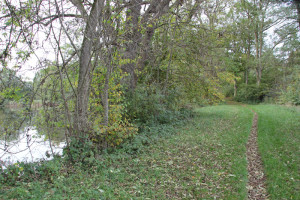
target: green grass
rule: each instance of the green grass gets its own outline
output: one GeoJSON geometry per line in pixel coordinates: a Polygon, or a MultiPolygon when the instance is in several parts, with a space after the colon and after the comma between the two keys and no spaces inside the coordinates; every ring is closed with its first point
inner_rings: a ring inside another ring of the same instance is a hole
{"type": "MultiPolygon", "coordinates": [[[[247,175],[246,144],[252,124],[253,114],[249,107],[238,105],[224,105],[200,108],[196,109],[194,118],[183,124],[157,126],[147,130],[147,134],[140,136],[131,144],[112,153],[102,155],[96,165],[87,168],[75,166],[68,166],[62,161],[52,161],[46,164],[43,171],[44,175],[40,177],[34,176],[29,180],[14,181],[14,185],[7,183],[0,186],[0,199],[247,199],[247,175]]],[[[262,105],[260,106],[251,106],[259,115],[259,149],[261,153],[267,175],[268,193],[271,194],[271,199],[299,199],[299,157],[299,113],[292,108],[288,108],[277,106],[262,105]]]]}
{"type": "Polygon", "coordinates": [[[271,105],[259,105],[252,108],[259,114],[258,129],[258,140],[259,150],[261,154],[267,178],[267,189],[271,199],[300,199],[300,183],[299,185],[300,177],[300,113],[299,109],[295,107],[290,107],[271,105]]]}
{"type": "Polygon", "coordinates": [[[218,199],[246,199],[246,188],[247,176],[245,152],[245,146],[252,121],[252,113],[247,109],[241,106],[216,106],[197,109],[196,116],[182,127],[166,126],[157,129],[151,134],[162,135],[153,144],[146,146],[137,154],[128,154],[122,149],[112,154],[107,154],[102,156],[97,166],[84,170],[79,168],[61,167],[55,175],[40,179],[17,182],[15,186],[1,185],[0,199],[100,199],[218,199]]]}

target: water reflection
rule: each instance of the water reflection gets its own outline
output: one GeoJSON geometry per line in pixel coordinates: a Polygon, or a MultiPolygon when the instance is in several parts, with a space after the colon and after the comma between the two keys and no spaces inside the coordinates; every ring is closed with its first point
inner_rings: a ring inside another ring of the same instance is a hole
{"type": "Polygon", "coordinates": [[[8,123],[15,123],[11,121],[7,121],[7,119],[12,120],[12,116],[6,113],[0,112],[0,121],[1,119],[0,128],[2,137],[0,139],[0,165],[6,166],[18,162],[34,162],[38,161],[42,159],[48,160],[53,158],[53,154],[57,154],[61,155],[63,147],[65,146],[65,142],[51,142],[47,140],[45,136],[38,133],[36,127],[32,126],[26,126],[21,127],[21,129],[16,131],[8,137],[3,136],[8,133],[3,130],[7,127],[8,123]]]}

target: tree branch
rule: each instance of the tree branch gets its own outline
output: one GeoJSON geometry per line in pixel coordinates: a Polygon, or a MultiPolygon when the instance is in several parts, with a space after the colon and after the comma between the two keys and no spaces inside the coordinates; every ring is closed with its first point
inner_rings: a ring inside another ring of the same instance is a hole
{"type": "Polygon", "coordinates": [[[83,5],[82,1],[80,0],[70,0],[73,5],[77,8],[83,17],[86,22],[88,21],[88,14],[83,5]]]}

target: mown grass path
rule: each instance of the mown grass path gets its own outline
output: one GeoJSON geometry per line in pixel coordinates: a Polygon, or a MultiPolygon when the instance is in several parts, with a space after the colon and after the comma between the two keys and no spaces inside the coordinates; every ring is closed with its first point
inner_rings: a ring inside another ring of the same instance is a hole
{"type": "Polygon", "coordinates": [[[254,106],[247,106],[255,111],[259,115],[258,124],[258,146],[262,161],[263,161],[265,174],[267,178],[266,183],[267,191],[269,195],[269,199],[280,199],[284,200],[293,199],[300,199],[300,131],[300,107],[292,107],[273,105],[258,105],[254,106]]]}

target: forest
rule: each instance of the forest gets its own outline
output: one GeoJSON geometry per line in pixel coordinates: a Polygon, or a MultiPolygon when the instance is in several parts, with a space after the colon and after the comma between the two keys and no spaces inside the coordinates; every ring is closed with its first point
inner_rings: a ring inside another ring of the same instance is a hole
{"type": "Polygon", "coordinates": [[[261,139],[253,133],[260,152],[256,148],[252,154],[261,154],[257,159],[261,159],[267,175],[266,188],[267,194],[258,194],[263,199],[297,199],[299,186],[297,171],[299,160],[299,142],[300,68],[300,0],[1,0],[0,5],[0,182],[0,199],[137,199],[243,199],[256,199],[247,185],[247,162],[240,157],[247,154],[248,164],[251,160],[246,152],[247,140],[250,132],[262,134],[261,139]],[[12,151],[11,144],[25,128],[37,134],[29,138],[29,131],[24,134],[32,160],[31,140],[38,136],[49,142],[50,148],[44,154],[52,161],[14,162],[5,159],[4,155],[12,151]],[[197,153],[192,151],[181,154],[176,148],[197,149],[202,152],[199,159],[207,159],[207,173],[199,184],[192,181],[203,172],[186,171],[188,178],[182,178],[181,167],[190,169],[197,161],[189,162],[186,158],[197,158],[197,153]],[[172,169],[175,162],[155,151],[155,147],[172,158],[180,157],[182,164],[175,172],[179,185],[166,184],[163,180],[169,180],[169,176],[164,177],[165,173],[153,171],[152,166],[161,166],[155,161],[160,160],[172,169]],[[275,155],[281,156],[281,151],[286,153],[288,171],[278,170],[289,177],[277,184],[274,174],[279,173],[267,167],[276,161],[267,160],[275,155]],[[276,132],[286,125],[286,138],[274,151],[269,148],[282,137],[283,132],[276,132]],[[225,160],[228,153],[237,164],[235,168],[225,160]],[[61,153],[57,153],[53,147],[60,142],[64,143],[61,153]],[[271,113],[279,119],[267,125],[266,119],[272,120],[271,113]],[[227,163],[233,171],[224,173],[227,163]],[[179,140],[190,142],[185,148],[179,140]],[[137,178],[140,182],[138,186],[133,185],[137,178]],[[222,150],[214,150],[220,143],[222,150]],[[191,136],[200,143],[195,145],[191,136]],[[182,136],[181,131],[191,133],[182,136]],[[273,134],[274,142],[267,134],[273,134]],[[143,170],[153,173],[144,175],[143,170]],[[206,153],[215,152],[206,158],[206,153]],[[80,180],[84,185],[81,192],[80,180]],[[239,180],[243,183],[234,187],[239,180]],[[72,187],[72,182],[80,183],[72,187]],[[219,136],[226,133],[232,136],[219,136]],[[156,181],[150,178],[158,176],[156,181]]]}

